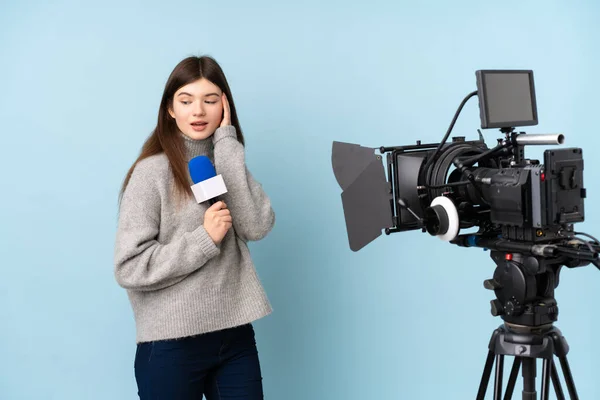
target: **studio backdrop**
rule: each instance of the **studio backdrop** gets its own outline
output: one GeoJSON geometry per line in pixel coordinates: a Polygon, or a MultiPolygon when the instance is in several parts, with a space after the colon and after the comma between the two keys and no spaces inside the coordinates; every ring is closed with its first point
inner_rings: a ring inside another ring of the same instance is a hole
{"type": "MultiPolygon", "coordinates": [[[[0,399],[121,400],[138,398],[134,375],[135,327],[126,292],[115,283],[113,258],[119,189],[126,173],[156,123],[160,97],[170,70],[184,57],[209,54],[221,64],[229,81],[246,141],[246,164],[272,200],[277,222],[267,239],[249,244],[253,258],[275,312],[255,324],[266,399],[475,399],[492,333],[503,321],[490,313],[494,293],[482,284],[493,276],[495,266],[488,249],[458,247],[419,230],[383,235],[356,252],[350,248],[340,186],[332,168],[332,147],[334,140],[372,148],[441,142],[463,97],[477,89],[477,69],[517,69],[534,71],[538,124],[518,129],[530,133],[564,134],[564,146],[581,148],[584,160],[585,218],[576,229],[600,237],[600,184],[597,125],[600,59],[597,52],[599,4],[594,1],[413,2],[401,1],[208,2],[60,1],[53,2],[4,0],[0,5],[0,114],[1,126],[0,267],[0,399]]],[[[557,324],[570,345],[569,360],[580,399],[600,399],[597,301],[600,273],[594,266],[562,270],[556,294],[559,310],[557,324]]],[[[492,148],[502,136],[498,128],[481,129],[478,100],[467,101],[451,134],[478,141],[480,128],[485,143],[492,148]]],[[[548,146],[530,146],[525,156],[541,160],[548,146]]],[[[513,361],[508,356],[505,362],[505,384],[513,361]]],[[[537,383],[539,393],[542,364],[538,362],[537,383]]],[[[523,387],[518,379],[515,399],[523,387]]]]}

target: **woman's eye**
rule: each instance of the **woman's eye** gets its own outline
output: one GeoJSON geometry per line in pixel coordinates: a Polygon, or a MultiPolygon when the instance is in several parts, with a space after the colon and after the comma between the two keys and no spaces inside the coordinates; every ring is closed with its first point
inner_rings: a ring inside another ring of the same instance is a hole
{"type": "Polygon", "coordinates": [[[186,101],[182,101],[181,103],[185,105],[187,105],[191,103],[192,102],[186,101]]]}
{"type": "Polygon", "coordinates": [[[214,101],[205,101],[205,103],[210,104],[215,104],[218,102],[214,101]]]}

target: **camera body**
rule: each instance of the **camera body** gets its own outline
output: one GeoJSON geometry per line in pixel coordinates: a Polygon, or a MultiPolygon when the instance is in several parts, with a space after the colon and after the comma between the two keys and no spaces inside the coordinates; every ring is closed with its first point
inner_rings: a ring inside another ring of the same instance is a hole
{"type": "MultiPolygon", "coordinates": [[[[582,150],[578,148],[556,149],[544,151],[544,164],[524,157],[524,143],[529,143],[540,136],[509,132],[498,142],[502,149],[485,156],[490,150],[482,140],[466,141],[461,137],[456,137],[442,147],[434,161],[427,163],[435,155],[438,144],[395,147],[387,153],[387,165],[393,194],[392,225],[386,233],[420,229],[424,229],[433,235],[442,237],[451,229],[457,231],[447,239],[452,241],[460,229],[478,226],[482,234],[492,234],[507,240],[537,243],[550,242],[564,237],[563,232],[572,230],[572,224],[584,221],[584,201],[586,193],[583,183],[583,165],[582,150]],[[456,210],[457,221],[452,220],[448,210],[449,204],[432,206],[432,202],[440,196],[450,199],[456,210]],[[463,165],[460,160],[478,159],[478,166],[463,165]]],[[[553,137],[546,135],[543,142],[562,141],[562,135],[553,137]]]]}
{"type": "Polygon", "coordinates": [[[515,127],[538,125],[538,115],[532,70],[477,70],[476,75],[477,89],[464,98],[442,142],[388,147],[383,146],[378,149],[381,155],[374,155],[376,149],[340,142],[333,142],[332,161],[334,173],[343,191],[342,200],[351,250],[357,251],[378,237],[383,231],[387,234],[420,229],[442,239],[460,245],[462,241],[455,242],[462,229],[479,226],[479,237],[509,240],[513,243],[552,243],[557,240],[565,240],[573,230],[573,224],[584,221],[584,201],[586,193],[583,183],[583,157],[581,148],[557,148],[545,150],[543,162],[525,157],[525,147],[544,145],[554,146],[564,144],[564,134],[530,134],[515,131],[515,127]],[[449,140],[451,131],[464,104],[473,96],[478,96],[482,129],[499,128],[501,134],[495,147],[487,147],[480,130],[478,140],[467,140],[463,137],[454,137],[449,140]],[[387,171],[383,170],[384,157],[387,171]]]}

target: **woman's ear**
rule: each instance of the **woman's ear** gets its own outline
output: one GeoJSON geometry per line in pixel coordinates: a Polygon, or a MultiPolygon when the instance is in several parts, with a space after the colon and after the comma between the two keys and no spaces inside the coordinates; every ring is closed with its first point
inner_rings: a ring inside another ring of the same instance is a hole
{"type": "Polygon", "coordinates": [[[172,108],[168,108],[168,112],[170,116],[174,119],[175,119],[175,116],[173,111],[172,108]]]}

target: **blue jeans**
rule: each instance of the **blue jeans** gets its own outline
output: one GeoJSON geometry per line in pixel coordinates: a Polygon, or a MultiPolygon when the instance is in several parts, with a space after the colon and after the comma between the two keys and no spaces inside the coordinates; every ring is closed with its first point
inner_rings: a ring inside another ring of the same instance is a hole
{"type": "Polygon", "coordinates": [[[262,379],[253,326],[248,324],[240,327],[179,339],[148,342],[138,344],[135,359],[135,373],[138,389],[138,394],[141,400],[201,400],[203,395],[209,400],[234,399],[254,400],[263,398],[262,379]]]}

